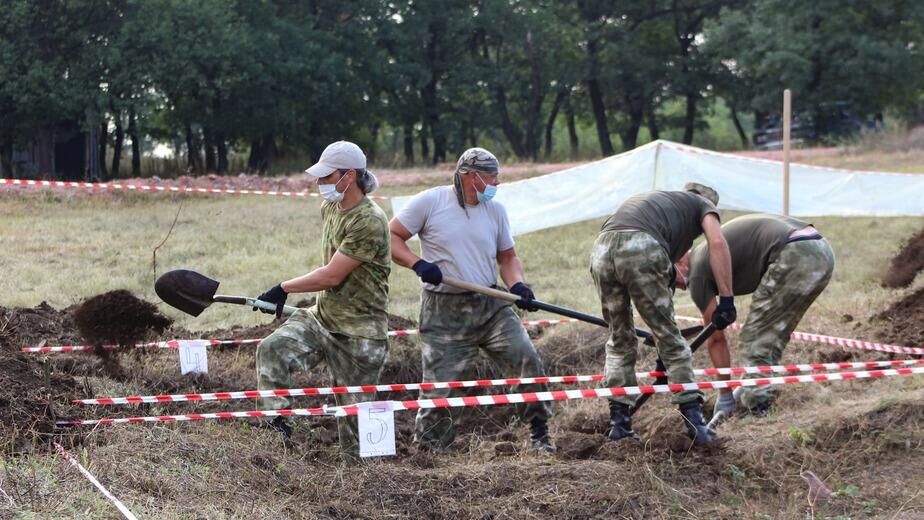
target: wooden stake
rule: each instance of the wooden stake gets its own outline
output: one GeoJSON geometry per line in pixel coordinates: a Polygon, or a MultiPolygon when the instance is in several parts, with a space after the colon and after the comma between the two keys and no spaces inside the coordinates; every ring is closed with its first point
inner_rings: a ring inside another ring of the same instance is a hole
{"type": "Polygon", "coordinates": [[[791,127],[791,93],[790,89],[785,89],[783,99],[783,214],[788,216],[790,207],[789,200],[790,172],[790,149],[791,127]]]}

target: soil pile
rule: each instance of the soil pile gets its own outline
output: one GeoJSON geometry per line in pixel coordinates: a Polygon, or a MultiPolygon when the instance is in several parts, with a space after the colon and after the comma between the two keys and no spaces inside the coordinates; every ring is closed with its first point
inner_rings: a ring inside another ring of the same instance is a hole
{"type": "Polygon", "coordinates": [[[924,345],[924,287],[907,296],[874,317],[881,323],[877,336],[882,340],[891,343],[912,346],[919,346],[924,345]]]}
{"type": "Polygon", "coordinates": [[[74,323],[86,341],[96,345],[108,344],[133,345],[147,338],[151,331],[158,333],[162,332],[171,325],[172,321],[160,314],[155,305],[136,297],[126,290],[115,290],[89,298],[74,311],[74,323]]]}
{"type": "Polygon", "coordinates": [[[912,283],[918,272],[924,269],[924,227],[920,231],[913,235],[897,254],[892,258],[889,270],[883,277],[882,286],[890,288],[901,288],[909,286],[912,283]]]}

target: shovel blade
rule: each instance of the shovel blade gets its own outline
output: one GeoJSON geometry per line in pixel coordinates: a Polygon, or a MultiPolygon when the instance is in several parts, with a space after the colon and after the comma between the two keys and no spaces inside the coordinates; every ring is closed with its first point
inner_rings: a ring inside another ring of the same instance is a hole
{"type": "Polygon", "coordinates": [[[182,269],[166,272],[155,281],[155,293],[167,304],[193,316],[198,316],[213,302],[213,298],[219,286],[219,282],[194,271],[182,269]]]}

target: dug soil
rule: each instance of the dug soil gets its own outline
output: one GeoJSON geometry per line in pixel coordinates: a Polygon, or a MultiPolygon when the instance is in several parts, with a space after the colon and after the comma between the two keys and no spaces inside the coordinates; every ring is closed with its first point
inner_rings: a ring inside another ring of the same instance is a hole
{"type": "Polygon", "coordinates": [[[924,287],[910,294],[875,316],[875,320],[879,325],[877,337],[883,341],[894,344],[917,347],[924,346],[924,287]]]}
{"type": "Polygon", "coordinates": [[[909,286],[913,281],[918,273],[924,268],[924,227],[906,242],[900,251],[891,259],[890,268],[883,277],[882,285],[889,288],[901,288],[909,286]]]}

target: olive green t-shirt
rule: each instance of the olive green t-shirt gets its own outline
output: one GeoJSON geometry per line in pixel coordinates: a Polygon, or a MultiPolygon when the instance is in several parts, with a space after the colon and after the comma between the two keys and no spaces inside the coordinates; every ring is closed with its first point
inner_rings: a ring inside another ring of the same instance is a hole
{"type": "Polygon", "coordinates": [[[636,195],[626,200],[604,223],[601,232],[625,229],[633,229],[645,232],[655,238],[668,254],[671,262],[676,262],[688,251],[695,239],[703,233],[702,222],[707,214],[712,213],[719,217],[717,208],[707,199],[694,193],[677,191],[655,191],[636,195]]]}
{"type": "MultiPolygon", "coordinates": [[[[722,232],[728,245],[731,256],[733,295],[751,294],[757,289],[768,266],[778,258],[780,250],[785,246],[792,232],[807,227],[811,224],[795,218],[770,214],[749,214],[732,220],[722,226],[722,232]]],[[[704,310],[710,301],[714,300],[717,293],[717,287],[710,264],[707,244],[701,243],[691,252],[689,260],[688,287],[692,299],[700,310],[704,310]]]]}
{"type": "Polygon", "coordinates": [[[331,332],[361,338],[383,340],[387,339],[387,315],[388,279],[391,267],[390,248],[390,235],[386,216],[382,209],[368,198],[364,198],[358,205],[346,211],[341,211],[335,203],[324,201],[321,208],[323,224],[322,235],[322,259],[324,264],[328,263],[336,252],[340,253],[362,262],[339,286],[320,292],[317,297],[316,313],[322,324],[331,332]]]}

